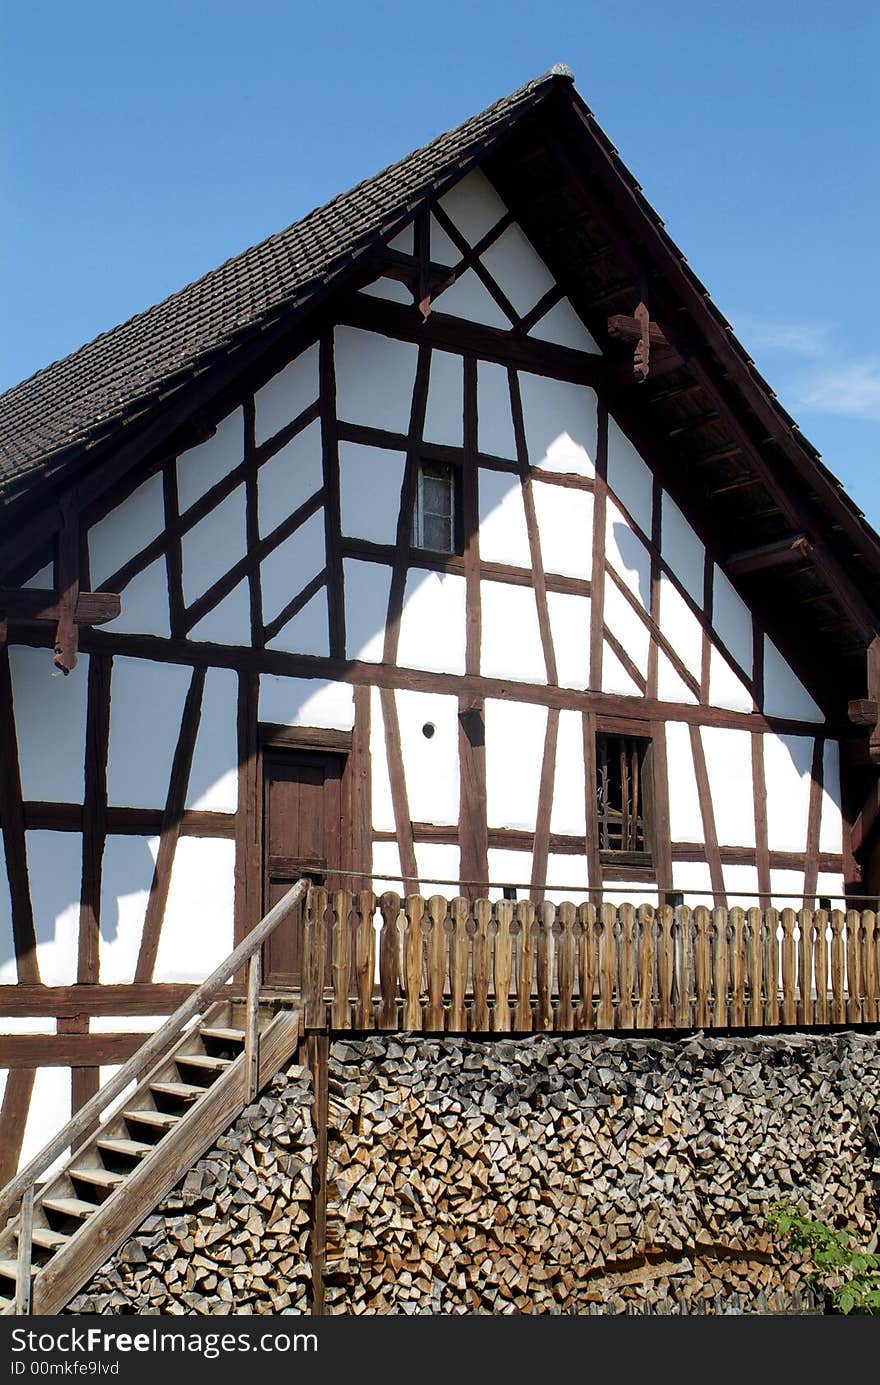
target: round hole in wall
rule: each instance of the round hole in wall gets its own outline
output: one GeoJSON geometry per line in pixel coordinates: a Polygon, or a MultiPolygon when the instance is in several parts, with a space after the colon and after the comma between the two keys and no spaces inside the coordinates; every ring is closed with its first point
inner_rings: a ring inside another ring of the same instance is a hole
{"type": "Polygon", "coordinates": [[[435,733],[435,724],[432,722],[426,722],[422,728],[423,735],[428,739],[432,738],[435,733]]]}

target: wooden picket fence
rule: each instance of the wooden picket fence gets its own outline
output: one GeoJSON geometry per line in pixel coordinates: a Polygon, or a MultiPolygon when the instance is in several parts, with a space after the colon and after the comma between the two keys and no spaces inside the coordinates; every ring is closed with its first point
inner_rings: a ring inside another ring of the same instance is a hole
{"type": "Polygon", "coordinates": [[[306,1026],[319,1029],[478,1033],[725,1029],[874,1024],[880,1021],[880,931],[874,911],[792,910],[513,902],[332,891],[311,889],[304,918],[303,993],[306,1026]]]}

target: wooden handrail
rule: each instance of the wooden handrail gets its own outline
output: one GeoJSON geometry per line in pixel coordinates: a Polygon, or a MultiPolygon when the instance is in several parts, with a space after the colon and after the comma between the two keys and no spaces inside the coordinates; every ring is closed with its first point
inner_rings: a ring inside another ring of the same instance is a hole
{"type": "Polygon", "coordinates": [[[0,1192],[0,1218],[21,1198],[58,1155],[83,1135],[109,1104],[155,1059],[168,1047],[189,1020],[199,1013],[244,962],[249,960],[308,891],[309,882],[302,878],[282,898],[215,970],[92,1098],[77,1113],[68,1123],[0,1192]]]}

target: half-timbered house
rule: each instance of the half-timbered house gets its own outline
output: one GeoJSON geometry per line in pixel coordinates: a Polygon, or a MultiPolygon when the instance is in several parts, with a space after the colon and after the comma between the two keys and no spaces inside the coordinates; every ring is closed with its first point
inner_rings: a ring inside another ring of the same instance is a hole
{"type": "MultiPolygon", "coordinates": [[[[302,877],[329,887],[500,899],[799,907],[877,892],[880,540],[766,385],[562,69],[553,71],[10,391],[1,399],[0,792],[5,870],[0,873],[0,1060],[4,1078],[2,1185],[302,877]]],[[[275,993],[301,985],[302,925],[297,913],[266,944],[263,984],[275,993]]]]}

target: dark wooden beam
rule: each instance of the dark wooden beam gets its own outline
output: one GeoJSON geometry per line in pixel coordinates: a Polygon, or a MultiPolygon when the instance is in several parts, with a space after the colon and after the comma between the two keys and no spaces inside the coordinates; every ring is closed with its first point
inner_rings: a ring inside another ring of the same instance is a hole
{"type": "Polygon", "coordinates": [[[75,615],[79,592],[79,515],[74,493],[67,492],[61,502],[61,527],[58,534],[56,568],[59,594],[54,653],[54,664],[66,677],[77,664],[78,630],[75,615]]]}
{"type": "MultiPolygon", "coordinates": [[[[57,623],[61,616],[61,604],[57,591],[23,589],[0,589],[0,610],[10,623],[57,623]]],[[[77,625],[99,625],[114,620],[121,612],[121,599],[117,593],[101,592],[79,592],[73,611],[73,619],[77,625]]]]}
{"type": "Polygon", "coordinates": [[[727,557],[724,564],[728,573],[733,576],[739,576],[780,566],[793,564],[808,559],[812,553],[813,547],[806,535],[801,533],[777,542],[740,551],[727,557]]]}
{"type": "Polygon", "coordinates": [[[118,1016],[123,1027],[126,1018],[138,1015],[159,1015],[173,1013],[196,988],[195,984],[120,983],[116,984],[78,984],[67,986],[49,986],[24,984],[0,986],[0,1017],[70,1017],[82,1014],[90,1016],[118,1016]]]}

